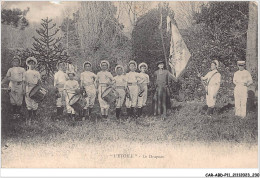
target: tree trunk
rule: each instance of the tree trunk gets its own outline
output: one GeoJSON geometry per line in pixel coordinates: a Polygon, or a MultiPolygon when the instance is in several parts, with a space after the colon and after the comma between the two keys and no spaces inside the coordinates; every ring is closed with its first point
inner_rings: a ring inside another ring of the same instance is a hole
{"type": "Polygon", "coordinates": [[[257,54],[258,53],[257,49],[258,44],[257,43],[258,40],[257,39],[258,36],[257,31],[258,18],[257,5],[255,2],[251,1],[249,3],[249,18],[247,36],[247,40],[246,59],[246,65],[247,69],[251,74],[253,78],[254,82],[254,86],[250,87],[250,89],[254,91],[258,84],[257,85],[257,81],[258,77],[257,78],[258,73],[257,54]]]}

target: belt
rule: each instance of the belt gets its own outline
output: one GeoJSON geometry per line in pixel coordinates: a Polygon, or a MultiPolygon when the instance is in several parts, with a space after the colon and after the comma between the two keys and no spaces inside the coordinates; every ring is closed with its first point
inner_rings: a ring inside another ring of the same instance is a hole
{"type": "Polygon", "coordinates": [[[125,89],[125,86],[116,86],[116,89],[125,89]]]}
{"type": "Polygon", "coordinates": [[[36,86],[36,84],[28,83],[27,84],[28,87],[32,87],[36,86]]]}
{"type": "Polygon", "coordinates": [[[136,82],[132,83],[128,82],[127,85],[130,86],[136,86],[138,84],[136,82]]]}
{"type": "Polygon", "coordinates": [[[90,86],[95,84],[91,82],[90,82],[88,83],[84,83],[84,86],[90,86]]]}
{"type": "Polygon", "coordinates": [[[22,81],[11,81],[12,83],[18,85],[22,85],[22,81]]]}
{"type": "Polygon", "coordinates": [[[108,86],[108,84],[106,83],[101,83],[98,85],[103,86],[108,86]]]}

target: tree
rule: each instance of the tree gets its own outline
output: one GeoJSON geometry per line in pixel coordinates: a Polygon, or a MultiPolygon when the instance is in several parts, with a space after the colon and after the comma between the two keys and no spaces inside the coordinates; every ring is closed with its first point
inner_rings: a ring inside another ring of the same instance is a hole
{"type": "Polygon", "coordinates": [[[79,36],[77,32],[77,28],[78,13],[79,15],[78,11],[75,13],[73,13],[73,17],[71,19],[68,14],[67,17],[63,20],[61,25],[60,28],[64,35],[62,38],[63,44],[66,44],[66,50],[70,56],[73,56],[80,57],[80,41],[79,36]]]}
{"type": "Polygon", "coordinates": [[[43,73],[48,78],[53,74],[56,67],[57,62],[60,61],[67,61],[67,60],[69,56],[65,53],[65,49],[60,42],[61,38],[60,37],[56,38],[55,37],[59,30],[60,29],[56,28],[56,24],[51,24],[52,20],[47,18],[46,19],[42,19],[41,28],[37,29],[36,30],[36,31],[39,36],[40,37],[33,37],[34,40],[32,49],[35,57],[37,58],[39,71],[43,73]]]}
{"type": "MultiPolygon", "coordinates": [[[[116,15],[116,8],[112,2],[107,2],[90,1],[88,2],[81,2],[78,17],[76,29],[78,36],[79,36],[82,56],[81,56],[84,60],[88,60],[92,62],[94,70],[97,70],[99,65],[100,60],[105,59],[109,60],[113,64],[112,67],[119,61],[126,61],[130,59],[131,53],[131,49],[129,49],[128,38],[124,35],[123,30],[124,26],[117,21],[119,20],[115,17],[116,15]]],[[[82,58],[79,62],[82,64],[82,58]]],[[[81,67],[81,65],[78,66],[81,67]]]]}
{"type": "Polygon", "coordinates": [[[23,11],[19,9],[15,8],[17,9],[2,9],[1,12],[1,23],[3,24],[12,26],[14,28],[20,28],[22,30],[26,28],[29,24],[28,20],[25,17],[28,12],[29,12],[29,8],[23,11]]]}
{"type": "Polygon", "coordinates": [[[257,47],[257,42],[258,40],[257,35],[258,37],[257,28],[258,21],[257,16],[257,4],[254,3],[256,2],[250,1],[249,4],[249,18],[247,34],[247,41],[246,58],[246,62],[247,68],[250,72],[252,75],[253,79],[257,86],[258,76],[257,78],[258,72],[258,68],[257,47]]]}

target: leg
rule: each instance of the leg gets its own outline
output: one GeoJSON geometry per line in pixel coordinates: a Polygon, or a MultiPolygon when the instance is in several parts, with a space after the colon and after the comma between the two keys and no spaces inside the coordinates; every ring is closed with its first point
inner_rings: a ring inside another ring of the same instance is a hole
{"type": "Polygon", "coordinates": [[[241,108],[240,106],[241,110],[240,108],[240,114],[243,119],[246,115],[246,113],[247,107],[246,109],[247,103],[247,89],[243,91],[241,91],[241,97],[240,104],[241,108]]]}

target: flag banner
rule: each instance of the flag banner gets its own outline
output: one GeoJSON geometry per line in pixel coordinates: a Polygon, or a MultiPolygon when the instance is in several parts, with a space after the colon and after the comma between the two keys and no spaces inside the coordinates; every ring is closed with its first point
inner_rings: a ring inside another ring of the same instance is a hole
{"type": "Polygon", "coordinates": [[[172,74],[174,74],[177,79],[184,70],[191,56],[191,55],[180,33],[177,27],[174,23],[172,23],[170,18],[168,15],[167,20],[167,31],[170,30],[171,30],[171,37],[170,48],[169,65],[171,69],[172,74]]]}

